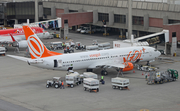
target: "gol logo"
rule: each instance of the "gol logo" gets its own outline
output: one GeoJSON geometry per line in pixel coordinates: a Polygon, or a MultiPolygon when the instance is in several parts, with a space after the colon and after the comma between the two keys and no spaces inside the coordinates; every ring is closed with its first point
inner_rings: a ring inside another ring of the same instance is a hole
{"type": "Polygon", "coordinates": [[[44,53],[44,49],[43,44],[36,35],[32,35],[28,37],[27,41],[29,48],[30,53],[36,58],[40,58],[43,54],[44,53]]]}
{"type": "MultiPolygon", "coordinates": [[[[141,56],[142,54],[142,50],[139,51],[137,50],[133,51],[130,51],[127,57],[127,60],[130,61],[136,61],[138,59],[142,60],[141,56]]],[[[144,48],[143,52],[145,50],[144,48]]]]}

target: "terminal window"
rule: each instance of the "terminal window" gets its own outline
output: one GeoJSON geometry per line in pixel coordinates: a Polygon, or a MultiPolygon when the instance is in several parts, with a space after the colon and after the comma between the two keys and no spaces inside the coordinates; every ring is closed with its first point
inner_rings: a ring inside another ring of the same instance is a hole
{"type": "Polygon", "coordinates": [[[144,22],[143,17],[135,16],[133,16],[132,18],[133,22],[132,20],[133,24],[134,25],[144,25],[144,22]]]}
{"type": "Polygon", "coordinates": [[[105,21],[109,22],[109,14],[105,13],[98,13],[98,21],[107,20],[105,21]]]}
{"type": "Polygon", "coordinates": [[[126,21],[126,17],[127,16],[123,15],[114,14],[114,22],[117,23],[124,23],[125,25],[126,21]]]}
{"type": "Polygon", "coordinates": [[[169,19],[168,22],[169,24],[180,23],[180,20],[175,20],[169,19]]]}

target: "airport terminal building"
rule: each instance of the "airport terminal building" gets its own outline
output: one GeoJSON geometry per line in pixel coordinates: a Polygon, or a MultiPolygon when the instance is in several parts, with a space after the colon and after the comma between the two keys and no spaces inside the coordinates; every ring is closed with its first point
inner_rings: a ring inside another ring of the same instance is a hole
{"type": "MultiPolygon", "coordinates": [[[[6,14],[1,13],[0,19],[1,23],[13,20],[17,23],[21,23],[27,20],[25,19],[30,19],[30,22],[34,22],[43,20],[54,19],[61,16],[62,22],[62,28],[64,21],[68,21],[69,27],[74,26],[72,27],[78,28],[76,27],[82,24],[91,24],[89,25],[104,27],[103,20],[107,22],[105,24],[107,28],[111,28],[112,32],[116,32],[118,36],[126,36],[128,25],[128,0],[33,0],[35,1],[29,0],[18,0],[18,2],[15,0],[5,0],[0,4],[1,8],[6,14]],[[37,5],[38,8],[36,8],[36,3],[37,5]],[[35,2],[38,1],[38,5],[37,2],[35,2]]],[[[134,37],[138,37],[152,33],[159,32],[165,29],[169,30],[169,42],[172,43],[172,37],[176,36],[178,41],[180,41],[180,13],[179,15],[180,9],[180,4],[177,3],[176,0],[166,0],[166,2],[162,2],[162,0],[156,0],[156,2],[148,0],[149,1],[143,0],[144,1],[138,0],[132,0],[132,28],[134,37]]]]}

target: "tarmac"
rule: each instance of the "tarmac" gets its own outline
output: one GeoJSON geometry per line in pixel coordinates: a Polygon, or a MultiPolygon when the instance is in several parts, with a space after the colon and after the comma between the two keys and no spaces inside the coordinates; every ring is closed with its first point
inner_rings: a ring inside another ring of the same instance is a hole
{"type": "MultiPolygon", "coordinates": [[[[147,85],[147,81],[145,79],[144,72],[138,70],[134,68],[133,71],[124,72],[124,77],[130,79],[130,83],[129,90],[125,90],[113,89],[111,85],[111,78],[116,77],[117,73],[115,69],[107,69],[109,75],[104,77],[105,81],[104,85],[100,84],[100,91],[91,93],[83,90],[83,85],[76,86],[73,88],[65,87],[65,89],[46,88],[46,82],[48,79],[52,79],[52,77],[62,77],[63,81],[67,71],[61,71],[42,69],[30,66],[25,62],[21,61],[5,56],[0,56],[0,69],[1,73],[0,76],[0,111],[58,111],[56,110],[63,111],[180,111],[180,95],[179,97],[180,89],[180,81],[171,82],[162,84],[147,85]]],[[[67,36],[75,41],[73,42],[80,42],[86,45],[91,45],[93,41],[91,40],[98,40],[99,43],[104,42],[109,42],[112,44],[114,40],[118,40],[113,36],[92,35],[86,34],[71,33],[67,36]]],[[[158,71],[165,71],[169,68],[175,69],[180,73],[180,56],[175,57],[162,55],[162,60],[158,59],[154,62],[151,63],[152,66],[159,67],[158,71]]],[[[20,50],[20,53],[15,53],[13,47],[6,53],[9,54],[24,56],[25,52],[26,51],[20,50]]],[[[48,39],[42,41],[48,45],[51,41],[68,41],[61,39],[56,38],[52,39],[48,39]]],[[[100,79],[100,73],[101,69],[96,69],[92,72],[97,73],[100,79]]],[[[86,71],[86,69],[75,70],[81,74],[86,71]]],[[[63,52],[63,50],[55,50],[58,52],[63,52]]],[[[157,47],[163,48],[163,46],[159,46],[157,47]]],[[[75,53],[80,51],[75,51],[75,53]]]]}

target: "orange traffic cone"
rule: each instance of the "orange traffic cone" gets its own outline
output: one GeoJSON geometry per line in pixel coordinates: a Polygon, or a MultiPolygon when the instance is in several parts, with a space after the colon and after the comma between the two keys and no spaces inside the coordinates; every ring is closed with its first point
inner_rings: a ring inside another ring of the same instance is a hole
{"type": "Polygon", "coordinates": [[[133,72],[134,73],[135,73],[134,69],[133,72]]]}

